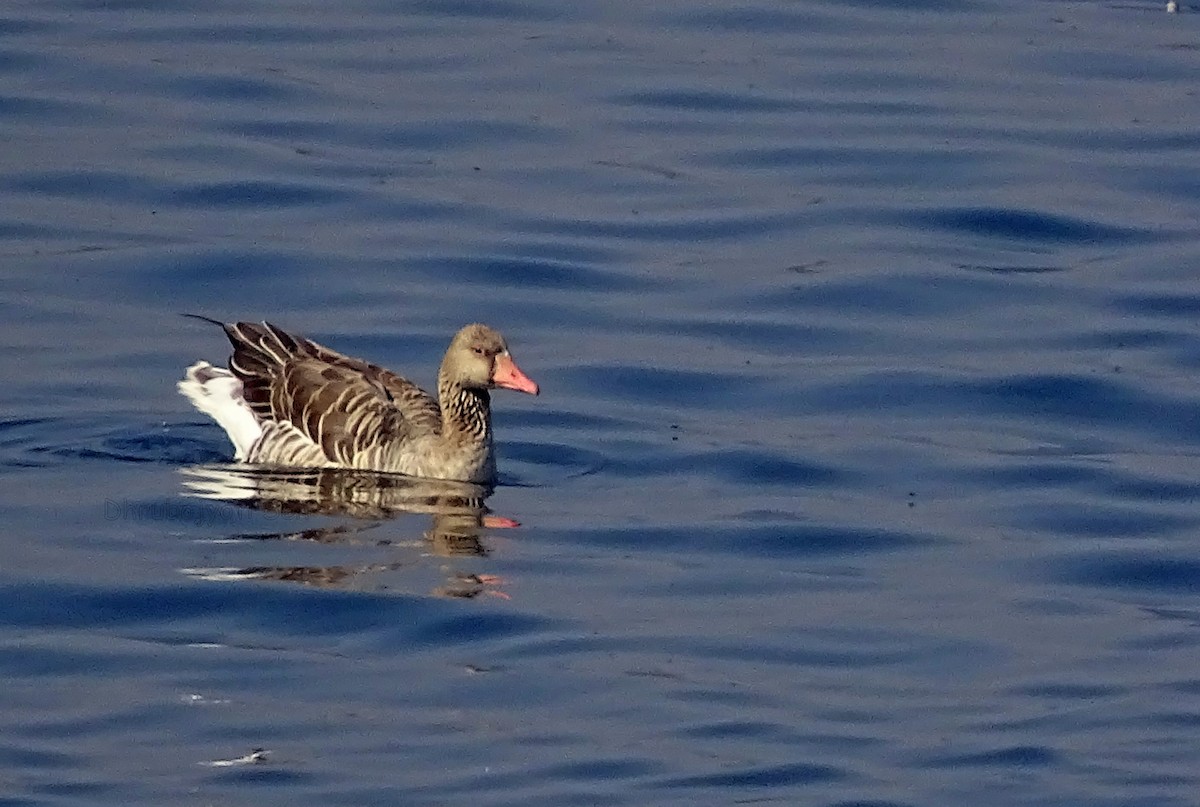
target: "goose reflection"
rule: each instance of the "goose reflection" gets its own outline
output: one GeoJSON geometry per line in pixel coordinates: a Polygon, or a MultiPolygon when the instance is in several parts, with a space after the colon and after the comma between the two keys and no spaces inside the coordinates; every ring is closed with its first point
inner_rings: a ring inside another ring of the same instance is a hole
{"type": "MultiPolygon", "coordinates": [[[[340,469],[284,470],[245,469],[226,466],[196,466],[182,469],[185,496],[222,501],[260,511],[300,515],[318,515],[349,518],[355,522],[288,532],[234,535],[232,540],[293,541],[338,545],[398,546],[418,544],[424,553],[445,558],[489,555],[482,536],[487,529],[519,526],[516,521],[491,515],[485,503],[493,488],[472,483],[425,479],[340,469]],[[384,522],[404,514],[427,514],[432,522],[419,541],[406,542],[383,538],[372,539],[371,533],[384,522]]],[[[371,588],[368,577],[420,564],[418,557],[390,562],[325,566],[258,566],[238,568],[185,568],[184,573],[208,580],[277,580],[330,588],[371,588]]],[[[432,590],[434,595],[467,598],[485,594],[508,598],[497,586],[499,578],[442,567],[447,580],[432,590]]]]}

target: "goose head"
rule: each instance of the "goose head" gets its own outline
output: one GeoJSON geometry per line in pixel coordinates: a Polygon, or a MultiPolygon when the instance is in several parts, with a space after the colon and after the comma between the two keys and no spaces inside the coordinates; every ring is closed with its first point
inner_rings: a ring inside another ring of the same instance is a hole
{"type": "Polygon", "coordinates": [[[503,388],[538,395],[540,388],[517,367],[501,334],[486,325],[472,324],[464,327],[454,337],[442,363],[441,374],[447,380],[463,388],[480,390],[503,388]]]}

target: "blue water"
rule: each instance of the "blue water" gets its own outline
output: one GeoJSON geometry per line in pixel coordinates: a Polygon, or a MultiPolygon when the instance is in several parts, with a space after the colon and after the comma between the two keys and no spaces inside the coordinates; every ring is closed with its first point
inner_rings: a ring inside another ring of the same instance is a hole
{"type": "Polygon", "coordinates": [[[1163,2],[799,2],[562,4],[539,0],[387,3],[14,1],[0,11],[0,671],[0,807],[130,805],[720,805],[1151,807],[1200,804],[1200,131],[1198,14],[1166,15],[1163,2]],[[428,386],[451,333],[475,319],[500,327],[542,396],[495,395],[501,482],[494,494],[325,478],[264,478],[234,474],[223,434],[174,392],[185,365],[227,356],[220,332],[177,313],[270,320],[334,347],[400,369],[428,386]],[[484,527],[487,511],[522,526],[484,527]]]}

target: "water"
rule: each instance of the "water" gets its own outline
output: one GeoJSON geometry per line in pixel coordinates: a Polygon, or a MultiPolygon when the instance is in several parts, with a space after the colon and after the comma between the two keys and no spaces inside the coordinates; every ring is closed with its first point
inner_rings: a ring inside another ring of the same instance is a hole
{"type": "Polygon", "coordinates": [[[1195,15],[1167,15],[1159,2],[612,3],[592,6],[510,0],[437,3],[95,2],[10,2],[0,15],[1,520],[0,805],[689,805],[693,804],[1194,806],[1200,769],[1200,470],[1198,210],[1200,161],[1195,15]],[[223,434],[173,391],[183,366],[227,355],[222,335],[178,312],[266,319],[429,382],[451,333],[468,320],[499,326],[543,396],[495,395],[502,483],[484,503],[478,491],[233,474],[223,434]],[[486,511],[522,527],[485,526],[486,511]]]}

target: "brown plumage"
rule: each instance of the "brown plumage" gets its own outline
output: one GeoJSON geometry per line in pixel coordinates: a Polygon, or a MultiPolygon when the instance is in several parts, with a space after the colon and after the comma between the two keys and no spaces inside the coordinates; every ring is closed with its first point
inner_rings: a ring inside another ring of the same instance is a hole
{"type": "Polygon", "coordinates": [[[253,463],[291,467],[342,467],[483,483],[491,482],[495,474],[489,390],[498,386],[537,395],[538,387],[517,368],[500,333],[477,323],[462,328],[453,339],[439,370],[436,399],[396,372],[344,355],[266,323],[220,323],[234,348],[227,371],[202,362],[190,368],[179,390],[226,429],[237,450],[237,458],[253,463]]]}

